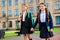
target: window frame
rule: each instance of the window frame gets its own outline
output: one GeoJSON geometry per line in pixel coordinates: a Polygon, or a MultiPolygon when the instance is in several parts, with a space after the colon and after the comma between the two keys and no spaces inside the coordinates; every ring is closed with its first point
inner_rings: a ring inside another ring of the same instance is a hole
{"type": "Polygon", "coordinates": [[[8,16],[12,16],[12,10],[8,10],[8,16]]]}
{"type": "Polygon", "coordinates": [[[18,5],[18,0],[15,0],[15,5],[18,5]]]}
{"type": "Polygon", "coordinates": [[[34,11],[34,8],[35,7],[31,6],[30,5],[29,10],[33,15],[34,11]]]}
{"type": "Polygon", "coordinates": [[[15,16],[20,16],[19,15],[19,9],[15,9],[15,16]],[[18,15],[17,14],[18,11],[18,15]]]}
{"type": "Polygon", "coordinates": [[[26,2],[26,0],[22,0],[22,4],[25,4],[26,2]]]}
{"type": "Polygon", "coordinates": [[[5,28],[6,28],[6,22],[2,22],[2,27],[5,28]]]}
{"type": "Polygon", "coordinates": [[[33,1],[34,0],[29,0],[29,3],[32,3],[33,1]]]}
{"type": "Polygon", "coordinates": [[[13,22],[12,21],[8,21],[8,27],[12,27],[13,25],[12,26],[13,22]]]}
{"type": "Polygon", "coordinates": [[[12,0],[8,0],[8,6],[12,6],[12,0]]]}
{"type": "Polygon", "coordinates": [[[5,0],[2,0],[2,6],[5,7],[5,0]]]}
{"type": "Polygon", "coordinates": [[[6,11],[4,9],[2,12],[3,15],[1,16],[6,17],[6,11]]]}
{"type": "Polygon", "coordinates": [[[55,2],[55,10],[60,10],[60,1],[56,1],[58,2],[55,2]]]}
{"type": "Polygon", "coordinates": [[[60,16],[59,16],[56,16],[56,24],[60,24],[59,20],[60,22],[60,16]],[[59,17],[58,23],[57,20],[58,17],[59,17]]]}

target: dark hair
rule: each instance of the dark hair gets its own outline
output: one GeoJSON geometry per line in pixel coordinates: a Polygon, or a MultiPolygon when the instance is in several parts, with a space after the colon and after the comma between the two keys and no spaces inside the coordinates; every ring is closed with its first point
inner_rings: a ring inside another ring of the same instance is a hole
{"type": "Polygon", "coordinates": [[[42,5],[41,4],[45,6],[46,6],[45,3],[41,3],[38,5],[42,5]]]}
{"type": "MultiPolygon", "coordinates": [[[[49,16],[49,12],[47,8],[45,8],[46,13],[48,20],[50,19],[49,16]]],[[[38,23],[40,20],[40,16],[39,15],[41,14],[41,10],[39,10],[39,12],[37,16],[38,18],[38,23]]]]}

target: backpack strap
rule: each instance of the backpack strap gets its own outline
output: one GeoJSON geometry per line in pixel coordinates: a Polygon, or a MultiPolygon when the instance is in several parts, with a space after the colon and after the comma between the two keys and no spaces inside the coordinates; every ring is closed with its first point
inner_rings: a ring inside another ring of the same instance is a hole
{"type": "Polygon", "coordinates": [[[30,14],[32,13],[28,12],[28,18],[30,18],[30,14]]]}

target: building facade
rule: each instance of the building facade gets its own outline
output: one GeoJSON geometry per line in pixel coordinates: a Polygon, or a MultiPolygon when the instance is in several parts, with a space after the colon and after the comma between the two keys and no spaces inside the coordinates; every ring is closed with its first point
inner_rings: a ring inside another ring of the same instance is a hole
{"type": "Polygon", "coordinates": [[[33,18],[36,18],[37,13],[39,9],[39,3],[43,2],[47,5],[46,6],[49,10],[50,11],[51,11],[52,16],[54,25],[55,27],[59,27],[60,25],[60,0],[0,0],[0,29],[16,29],[20,27],[20,23],[17,22],[18,17],[22,12],[22,4],[26,4],[29,8],[29,11],[33,14],[31,15],[35,17],[33,18]]]}

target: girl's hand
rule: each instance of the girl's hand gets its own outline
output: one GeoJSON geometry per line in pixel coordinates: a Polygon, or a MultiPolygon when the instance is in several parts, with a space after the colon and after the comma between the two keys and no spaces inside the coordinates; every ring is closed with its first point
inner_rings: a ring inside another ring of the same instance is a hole
{"type": "Polygon", "coordinates": [[[34,31],[33,27],[32,29],[31,27],[31,31],[34,31]]]}
{"type": "Polygon", "coordinates": [[[50,32],[53,32],[53,29],[50,29],[50,32]]]}
{"type": "Polygon", "coordinates": [[[22,22],[21,21],[21,16],[19,16],[18,19],[18,21],[22,22]]]}

